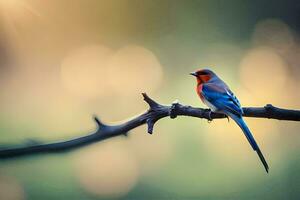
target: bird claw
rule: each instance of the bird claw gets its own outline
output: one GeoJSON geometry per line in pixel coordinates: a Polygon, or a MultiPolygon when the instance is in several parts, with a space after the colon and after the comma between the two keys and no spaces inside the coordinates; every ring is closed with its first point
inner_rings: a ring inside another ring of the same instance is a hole
{"type": "Polygon", "coordinates": [[[230,120],[228,116],[226,114],[226,117],[228,121],[229,124],[230,120]]]}

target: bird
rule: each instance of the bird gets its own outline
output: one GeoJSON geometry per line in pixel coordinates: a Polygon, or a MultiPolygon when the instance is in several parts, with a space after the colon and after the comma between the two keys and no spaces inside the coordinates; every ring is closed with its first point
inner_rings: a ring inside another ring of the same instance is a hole
{"type": "Polygon", "coordinates": [[[229,88],[227,84],[216,75],[212,70],[208,69],[200,69],[189,74],[195,76],[197,81],[196,91],[203,103],[209,107],[210,111],[223,114],[233,119],[236,123],[241,129],[253,149],[257,154],[261,161],[267,173],[269,172],[269,168],[268,164],[265,159],[263,154],[260,149],[251,132],[247,125],[243,119],[243,110],[239,101],[232,91],[229,88]]]}

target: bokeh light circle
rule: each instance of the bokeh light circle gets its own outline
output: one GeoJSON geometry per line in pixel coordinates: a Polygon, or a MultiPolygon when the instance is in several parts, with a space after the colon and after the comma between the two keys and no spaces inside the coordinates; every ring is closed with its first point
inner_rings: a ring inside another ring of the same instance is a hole
{"type": "Polygon", "coordinates": [[[129,141],[132,152],[135,156],[139,164],[140,170],[141,175],[149,177],[155,174],[170,160],[173,155],[174,151],[172,142],[168,136],[164,134],[162,130],[157,127],[158,134],[151,135],[151,137],[145,133],[144,127],[139,127],[132,131],[132,135],[129,141]]]}
{"type": "Polygon", "coordinates": [[[157,58],[151,51],[139,46],[132,45],[126,46],[116,51],[114,51],[104,46],[92,45],[75,50],[68,55],[63,61],[61,67],[61,76],[62,82],[65,88],[72,93],[81,97],[91,98],[109,95],[113,93],[122,96],[131,95],[146,91],[150,92],[158,88],[158,87],[162,81],[162,68],[157,58]]]}
{"type": "Polygon", "coordinates": [[[283,100],[281,95],[288,77],[287,70],[286,72],[287,65],[280,55],[270,48],[260,47],[251,50],[245,55],[240,64],[240,74],[242,85],[251,92],[252,98],[258,101],[257,103],[267,103],[265,102],[279,103],[283,100]]]}
{"type": "Polygon", "coordinates": [[[151,51],[144,48],[140,46],[131,45],[122,48],[117,51],[111,59],[108,65],[108,75],[110,79],[110,85],[113,90],[117,93],[124,95],[130,95],[135,94],[146,91],[151,91],[157,88],[160,84],[162,80],[162,68],[157,58],[151,51]]]}
{"type": "Polygon", "coordinates": [[[294,43],[294,37],[292,32],[288,25],[286,24],[282,21],[278,19],[267,19],[257,23],[253,36],[253,41],[256,46],[259,45],[267,46],[275,49],[278,51],[282,52],[288,50],[294,43]]]}
{"type": "Polygon", "coordinates": [[[125,195],[134,187],[137,182],[139,174],[139,171],[137,163],[133,156],[130,154],[125,144],[125,147],[121,142],[117,141],[113,141],[108,143],[103,143],[95,147],[93,147],[76,158],[76,167],[78,172],[79,180],[83,188],[92,194],[103,197],[120,197],[125,195]]]}
{"type": "Polygon", "coordinates": [[[112,50],[104,46],[91,45],[91,46],[84,47],[73,51],[64,59],[61,65],[61,76],[62,82],[65,88],[72,93],[82,97],[92,98],[97,96],[102,95],[109,91],[107,83],[108,82],[107,77],[108,77],[106,65],[113,53],[112,50]]]}

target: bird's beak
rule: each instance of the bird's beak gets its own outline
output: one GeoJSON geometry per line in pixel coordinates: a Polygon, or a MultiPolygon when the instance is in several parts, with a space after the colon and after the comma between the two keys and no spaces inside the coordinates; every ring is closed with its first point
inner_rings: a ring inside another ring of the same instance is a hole
{"type": "Polygon", "coordinates": [[[192,75],[196,77],[197,77],[197,76],[196,72],[191,72],[190,75],[192,75]]]}

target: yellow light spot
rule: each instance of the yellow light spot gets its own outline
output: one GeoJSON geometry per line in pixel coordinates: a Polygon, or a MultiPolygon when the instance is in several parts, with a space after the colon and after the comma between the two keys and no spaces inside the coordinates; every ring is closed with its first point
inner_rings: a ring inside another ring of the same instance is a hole
{"type": "Polygon", "coordinates": [[[136,46],[127,46],[115,52],[104,46],[90,46],[75,51],[67,57],[66,57],[62,63],[61,72],[63,84],[70,92],[82,97],[90,98],[114,94],[122,96],[135,94],[146,91],[151,91],[159,86],[162,80],[162,69],[158,60],[152,52],[142,47],[136,46]]]}
{"type": "Polygon", "coordinates": [[[107,63],[113,54],[112,50],[104,46],[89,46],[74,51],[68,56],[63,60],[61,67],[61,72],[62,82],[65,88],[74,94],[79,96],[88,98],[95,97],[101,95],[107,94],[109,91],[107,68],[107,63]]]}
{"type": "Polygon", "coordinates": [[[161,169],[161,168],[168,160],[172,155],[173,151],[170,139],[165,135],[161,132],[158,134],[154,134],[149,138],[149,134],[145,134],[145,127],[139,127],[138,129],[134,130],[130,138],[129,142],[132,149],[132,153],[136,155],[138,161],[141,168],[141,172],[143,175],[150,176],[154,174],[161,169]]]}
{"type": "Polygon", "coordinates": [[[262,105],[271,102],[275,104],[285,100],[282,97],[282,92],[284,89],[287,78],[287,74],[286,70],[287,66],[284,60],[276,52],[269,48],[262,47],[251,50],[245,55],[240,64],[240,72],[241,82],[243,86],[247,89],[252,97],[253,102],[262,105]]]}
{"type": "Polygon", "coordinates": [[[19,1],[21,0],[0,0],[0,3],[1,7],[6,8],[4,7],[8,8],[6,7],[12,8],[20,5],[20,3],[23,3],[19,1]]]}
{"type": "Polygon", "coordinates": [[[138,46],[126,46],[115,53],[115,54],[110,61],[108,66],[109,70],[108,75],[110,78],[110,84],[113,90],[121,95],[130,95],[139,93],[145,91],[151,91],[158,88],[162,80],[162,69],[160,63],[152,52],[142,47],[138,46]]]}
{"type": "Polygon", "coordinates": [[[216,152],[218,158],[223,164],[231,167],[235,167],[237,169],[244,165],[246,163],[252,162],[244,156],[252,152],[248,143],[240,128],[238,127],[232,119],[230,119],[230,123],[225,119],[223,120],[214,120],[214,127],[210,127],[211,134],[207,135],[207,144],[211,149],[211,150],[216,152]],[[236,158],[241,161],[232,166],[232,162],[236,158]]]}
{"type": "Polygon", "coordinates": [[[75,163],[78,171],[79,180],[82,185],[82,187],[91,193],[103,197],[120,197],[125,195],[134,187],[137,182],[138,178],[138,167],[136,162],[129,152],[126,146],[122,141],[118,140],[114,140],[107,143],[102,143],[97,146],[91,148],[80,155],[76,159],[75,163]]]}
{"type": "MultiPolygon", "coordinates": [[[[225,120],[215,120],[214,123],[211,134],[207,135],[207,144],[211,149],[218,156],[218,160],[222,165],[227,166],[231,168],[238,169],[242,168],[246,166],[253,166],[254,169],[261,164],[257,155],[253,150],[241,129],[238,126],[231,118],[229,123],[225,120]],[[240,162],[233,162],[237,160],[240,162]]],[[[276,161],[281,157],[272,154],[272,159],[269,159],[271,153],[277,152],[274,145],[278,143],[280,138],[278,132],[279,128],[277,123],[274,121],[269,121],[254,119],[244,118],[251,132],[259,146],[269,163],[276,161]]]]}

